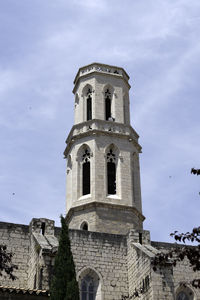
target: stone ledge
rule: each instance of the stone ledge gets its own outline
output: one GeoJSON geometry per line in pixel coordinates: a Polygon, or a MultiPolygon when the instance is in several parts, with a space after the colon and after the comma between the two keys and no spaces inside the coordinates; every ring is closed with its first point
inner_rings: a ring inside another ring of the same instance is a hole
{"type": "Polygon", "coordinates": [[[146,220],[145,219],[145,218],[135,207],[122,205],[114,204],[103,202],[92,201],[92,202],[79,205],[71,207],[66,216],[66,220],[69,221],[74,211],[79,211],[84,210],[87,208],[96,208],[100,207],[109,208],[114,208],[120,211],[128,211],[132,212],[142,221],[146,220]]]}
{"type": "Polygon", "coordinates": [[[131,125],[129,125],[112,121],[108,121],[97,119],[93,119],[89,121],[82,122],[73,126],[67,138],[66,142],[67,146],[64,152],[65,157],[67,156],[69,148],[74,141],[83,137],[93,135],[102,135],[115,136],[128,139],[130,143],[132,141],[140,153],[142,148],[139,144],[138,141],[139,136],[135,130],[133,129],[131,125]]]}
{"type": "Polygon", "coordinates": [[[29,233],[29,225],[20,224],[12,223],[4,222],[0,222],[0,229],[5,229],[12,230],[16,229],[20,227],[24,233],[29,233]]]}
{"type": "Polygon", "coordinates": [[[0,291],[2,292],[6,292],[18,294],[24,294],[37,295],[41,295],[50,296],[49,292],[48,290],[44,290],[28,289],[20,288],[16,287],[4,286],[0,286],[0,291]]]}
{"type": "Polygon", "coordinates": [[[73,242],[74,241],[73,237],[75,236],[82,237],[89,237],[92,239],[97,240],[95,239],[99,240],[116,241],[120,244],[122,241],[126,246],[127,242],[127,235],[121,234],[103,233],[104,232],[89,231],[77,229],[69,229],[69,234],[72,238],[73,242]]]}
{"type": "Polygon", "coordinates": [[[91,74],[92,73],[97,73],[97,74],[113,76],[118,77],[123,79],[129,87],[129,88],[131,87],[129,83],[128,84],[129,77],[129,76],[123,68],[115,66],[114,66],[95,62],[88,65],[84,66],[80,68],[79,69],[75,77],[74,82],[75,87],[74,86],[73,93],[75,93],[75,88],[78,82],[81,77],[84,77],[91,74]]]}

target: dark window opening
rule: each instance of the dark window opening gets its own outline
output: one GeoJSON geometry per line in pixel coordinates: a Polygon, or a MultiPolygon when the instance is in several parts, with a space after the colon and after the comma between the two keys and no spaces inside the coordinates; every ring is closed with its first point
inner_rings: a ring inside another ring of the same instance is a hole
{"type": "Polygon", "coordinates": [[[142,233],[139,233],[139,243],[142,244],[142,233]]]}
{"type": "Polygon", "coordinates": [[[92,119],[92,98],[89,96],[88,95],[87,102],[87,121],[92,119]]]}
{"type": "Polygon", "coordinates": [[[85,195],[90,194],[90,152],[86,149],[82,157],[83,164],[82,165],[82,194],[85,195]]]}
{"type": "Polygon", "coordinates": [[[116,194],[116,163],[115,165],[116,159],[116,155],[114,154],[112,149],[110,149],[110,150],[107,154],[107,178],[108,190],[108,194],[116,194]]]}
{"type": "Polygon", "coordinates": [[[34,277],[34,289],[36,289],[37,277],[37,272],[34,277]]]}
{"type": "Polygon", "coordinates": [[[111,162],[107,162],[107,172],[108,188],[108,194],[116,194],[116,168],[115,163],[111,162]]]}
{"type": "Polygon", "coordinates": [[[42,290],[42,286],[43,276],[43,270],[41,267],[40,271],[39,282],[39,289],[42,290]]]}
{"type": "Polygon", "coordinates": [[[108,119],[111,118],[111,100],[108,96],[105,100],[106,102],[106,120],[110,120],[108,119]]]}
{"type": "Polygon", "coordinates": [[[92,93],[90,89],[88,89],[86,102],[87,108],[87,121],[92,119],[92,93]]]}
{"type": "Polygon", "coordinates": [[[45,233],[45,222],[42,222],[41,227],[41,234],[44,235],[45,233]]]}
{"type": "Polygon", "coordinates": [[[83,195],[91,194],[90,193],[90,162],[88,161],[89,162],[84,162],[83,165],[83,190],[82,188],[83,195]]]}
{"type": "Polygon", "coordinates": [[[107,89],[105,93],[105,114],[106,120],[112,119],[111,118],[111,94],[108,89],[107,89]]]}
{"type": "Polygon", "coordinates": [[[88,224],[85,222],[84,222],[81,227],[82,230],[84,230],[88,231],[88,224]]]}

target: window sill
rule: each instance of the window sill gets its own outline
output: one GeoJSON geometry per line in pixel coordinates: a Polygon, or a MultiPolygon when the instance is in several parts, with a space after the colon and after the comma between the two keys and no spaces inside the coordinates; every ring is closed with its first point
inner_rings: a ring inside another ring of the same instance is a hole
{"type": "Polygon", "coordinates": [[[77,200],[83,200],[89,198],[91,198],[91,194],[87,194],[82,196],[77,200]]]}
{"type": "Polygon", "coordinates": [[[109,194],[108,193],[107,198],[112,199],[120,199],[119,196],[118,196],[115,194],[109,194]]]}

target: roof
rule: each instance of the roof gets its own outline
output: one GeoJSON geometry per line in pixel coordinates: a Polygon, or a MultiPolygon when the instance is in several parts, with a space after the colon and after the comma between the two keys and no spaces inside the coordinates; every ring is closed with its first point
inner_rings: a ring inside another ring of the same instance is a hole
{"type": "Polygon", "coordinates": [[[0,292],[7,292],[15,294],[27,294],[39,296],[50,296],[49,292],[48,290],[44,290],[28,289],[20,288],[16,287],[4,286],[0,286],[0,292]]]}

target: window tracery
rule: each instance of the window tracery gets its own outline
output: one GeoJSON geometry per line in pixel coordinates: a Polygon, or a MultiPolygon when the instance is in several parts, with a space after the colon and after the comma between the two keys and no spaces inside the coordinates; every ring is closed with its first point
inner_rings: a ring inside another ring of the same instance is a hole
{"type": "Polygon", "coordinates": [[[88,149],[85,149],[84,154],[82,156],[82,162],[85,163],[90,161],[91,154],[90,153],[88,149]]]}
{"type": "Polygon", "coordinates": [[[107,162],[114,162],[115,164],[116,160],[116,156],[112,149],[110,149],[110,150],[107,154],[107,162]]]}
{"type": "Polygon", "coordinates": [[[95,300],[94,284],[93,280],[90,276],[86,276],[82,281],[81,286],[81,300],[95,300]]]}

